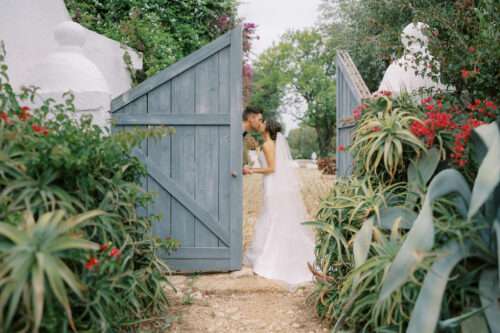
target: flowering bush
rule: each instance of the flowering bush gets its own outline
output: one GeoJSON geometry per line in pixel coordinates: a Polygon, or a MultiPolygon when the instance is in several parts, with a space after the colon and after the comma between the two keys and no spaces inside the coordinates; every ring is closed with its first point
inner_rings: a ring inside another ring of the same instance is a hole
{"type": "Polygon", "coordinates": [[[25,89],[19,94],[14,93],[8,81],[3,48],[0,47],[0,220],[4,229],[7,224],[11,233],[0,232],[0,268],[11,264],[12,270],[2,270],[0,278],[0,303],[9,305],[0,307],[0,325],[2,331],[29,331],[60,332],[68,329],[105,332],[117,331],[132,326],[134,322],[164,310],[168,304],[163,289],[168,269],[156,255],[160,249],[168,251],[177,245],[177,241],[159,239],[152,236],[150,230],[155,218],[139,216],[135,208],[149,204],[152,195],[141,191],[140,180],[146,173],[139,160],[131,155],[131,149],[147,138],[159,137],[169,133],[167,129],[159,128],[141,131],[121,132],[111,136],[86,117],[75,121],[72,96],[67,95],[65,103],[59,104],[46,99],[41,106],[33,109],[26,106],[35,96],[34,89],[25,89]],[[50,288],[41,293],[41,277],[36,279],[32,289],[20,288],[26,280],[15,278],[30,270],[34,278],[46,264],[50,288]],[[49,214],[68,216],[87,214],[87,219],[78,218],[66,226],[62,223],[55,223],[56,219],[49,214]],[[49,247],[59,265],[52,265],[39,254],[39,248],[49,253],[49,247]],[[32,308],[27,302],[19,303],[20,290],[24,290],[24,296],[37,302],[32,308]],[[22,264],[22,256],[13,256],[16,246],[30,257],[22,264]],[[36,231],[30,236],[13,237],[14,233],[30,232],[31,227],[36,231]],[[87,212],[97,209],[103,213],[88,216],[87,212]],[[59,243],[55,243],[57,235],[68,236],[59,243]],[[82,246],[86,244],[106,244],[98,252],[99,245],[82,246]],[[33,219],[25,220],[26,213],[33,214],[33,219]],[[28,245],[19,248],[20,240],[28,245]]]}

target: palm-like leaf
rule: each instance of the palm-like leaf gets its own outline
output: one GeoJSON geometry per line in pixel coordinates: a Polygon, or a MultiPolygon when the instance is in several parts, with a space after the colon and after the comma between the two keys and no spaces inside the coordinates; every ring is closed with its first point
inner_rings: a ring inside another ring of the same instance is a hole
{"type": "Polygon", "coordinates": [[[3,318],[4,312],[0,311],[0,322],[7,332],[21,299],[26,297],[23,302],[34,315],[33,332],[38,332],[43,315],[44,303],[47,283],[53,294],[65,310],[69,323],[75,331],[73,320],[65,285],[69,286],[73,292],[80,296],[84,287],[62,259],[65,251],[74,249],[91,250],[96,250],[100,247],[96,244],[80,238],[74,234],[75,228],[86,221],[104,213],[100,211],[92,211],[66,219],[64,211],[56,211],[41,215],[36,223],[30,213],[24,213],[24,223],[17,228],[5,223],[0,223],[0,235],[8,240],[4,248],[0,248],[2,268],[0,272],[0,308],[4,309],[7,304],[7,318],[3,318]]]}

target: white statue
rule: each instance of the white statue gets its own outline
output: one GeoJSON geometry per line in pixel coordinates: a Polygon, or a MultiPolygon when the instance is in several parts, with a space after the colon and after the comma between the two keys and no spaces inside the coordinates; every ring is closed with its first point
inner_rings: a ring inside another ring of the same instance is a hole
{"type": "Polygon", "coordinates": [[[421,22],[408,24],[404,29],[401,35],[401,41],[405,48],[404,55],[391,64],[386,71],[376,94],[385,91],[389,91],[394,95],[398,95],[404,91],[413,94],[421,88],[432,88],[444,90],[447,88],[438,81],[434,81],[429,75],[432,70],[426,66],[431,63],[438,68],[439,64],[433,61],[427,47],[428,43],[428,39],[423,31],[429,27],[421,22]],[[421,61],[417,66],[417,54],[421,60],[426,58],[425,65],[421,61]],[[420,74],[424,72],[424,77],[420,74]]]}
{"type": "Polygon", "coordinates": [[[316,152],[312,152],[311,156],[311,160],[314,162],[316,162],[317,158],[317,156],[316,152]]]}

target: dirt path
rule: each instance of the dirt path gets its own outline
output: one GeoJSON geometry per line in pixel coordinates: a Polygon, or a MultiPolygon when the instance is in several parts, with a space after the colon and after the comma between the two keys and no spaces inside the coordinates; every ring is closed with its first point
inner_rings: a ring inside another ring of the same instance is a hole
{"type": "MultiPolygon", "coordinates": [[[[327,326],[320,323],[316,316],[314,306],[306,303],[307,297],[312,291],[312,283],[291,292],[283,286],[271,280],[265,279],[253,274],[249,268],[245,268],[241,271],[227,274],[203,274],[193,277],[178,275],[169,278],[178,290],[176,294],[170,290],[172,324],[168,332],[204,333],[209,332],[225,333],[242,332],[268,333],[279,332],[294,333],[302,332],[309,333],[328,332],[327,326]]],[[[258,175],[244,177],[244,197],[243,250],[247,249],[252,237],[254,225],[262,204],[262,177],[258,175]]],[[[320,200],[328,191],[333,181],[333,177],[321,175],[317,170],[299,169],[301,179],[303,199],[309,214],[314,215],[320,200]]]]}
{"type": "Polygon", "coordinates": [[[201,332],[264,332],[268,333],[277,332],[302,332],[309,333],[328,332],[326,325],[322,325],[314,312],[314,307],[306,302],[307,297],[312,289],[312,285],[305,285],[292,291],[277,283],[252,274],[249,269],[245,268],[241,271],[230,274],[206,274],[190,277],[180,275],[171,277],[172,282],[178,290],[177,294],[172,292],[169,299],[173,300],[171,316],[175,317],[169,332],[201,332]]]}

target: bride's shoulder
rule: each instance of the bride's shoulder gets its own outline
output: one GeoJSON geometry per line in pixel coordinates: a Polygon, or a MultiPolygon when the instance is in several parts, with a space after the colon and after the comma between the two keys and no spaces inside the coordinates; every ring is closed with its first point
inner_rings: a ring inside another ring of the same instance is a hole
{"type": "Polygon", "coordinates": [[[262,147],[264,151],[267,150],[274,149],[275,146],[275,142],[272,140],[268,140],[264,142],[262,147]]]}

